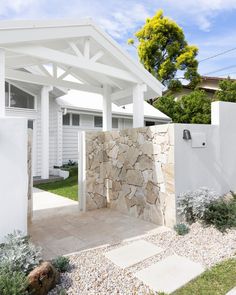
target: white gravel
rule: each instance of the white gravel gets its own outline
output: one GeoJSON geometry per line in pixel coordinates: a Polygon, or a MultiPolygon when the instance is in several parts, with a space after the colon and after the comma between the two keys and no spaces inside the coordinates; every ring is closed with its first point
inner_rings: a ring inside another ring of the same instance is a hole
{"type": "Polygon", "coordinates": [[[195,262],[199,262],[207,268],[222,260],[232,257],[236,254],[236,229],[230,230],[223,234],[212,227],[203,228],[200,224],[196,223],[190,227],[190,232],[184,236],[179,236],[173,231],[169,231],[153,235],[148,235],[142,238],[159,246],[165,250],[161,253],[148,259],[140,263],[124,270],[117,267],[102,255],[107,251],[127,243],[85,251],[75,255],[70,255],[72,270],[62,275],[60,286],[49,293],[51,295],[58,294],[58,289],[65,288],[68,295],[98,295],[111,295],[115,294],[126,295],[152,295],[157,293],[153,292],[141,282],[134,277],[133,273],[150,265],[170,255],[176,254],[187,257],[195,262]]]}

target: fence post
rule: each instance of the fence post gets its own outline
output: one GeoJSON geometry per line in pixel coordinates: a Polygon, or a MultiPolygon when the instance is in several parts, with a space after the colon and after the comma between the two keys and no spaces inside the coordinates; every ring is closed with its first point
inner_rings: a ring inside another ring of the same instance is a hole
{"type": "Polygon", "coordinates": [[[79,211],[85,212],[86,210],[86,151],[85,132],[83,131],[79,131],[78,134],[78,187],[79,207],[79,211]]]}

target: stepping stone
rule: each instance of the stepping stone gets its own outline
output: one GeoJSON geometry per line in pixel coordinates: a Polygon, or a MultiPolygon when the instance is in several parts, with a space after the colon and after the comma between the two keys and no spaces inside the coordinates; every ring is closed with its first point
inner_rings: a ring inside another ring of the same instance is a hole
{"type": "Polygon", "coordinates": [[[152,265],[136,273],[135,272],[135,276],[142,281],[153,290],[157,292],[163,292],[168,294],[173,292],[181,287],[197,276],[204,272],[204,269],[201,264],[193,262],[187,258],[175,255],[169,257],[152,265]]]}
{"type": "Polygon", "coordinates": [[[122,268],[125,268],[131,266],[140,262],[163,251],[163,249],[156,246],[155,245],[144,240],[139,240],[125,246],[122,246],[118,248],[105,253],[105,256],[110,260],[116,265],[122,268]]]}
{"type": "Polygon", "coordinates": [[[226,295],[236,295],[236,287],[234,288],[227,293],[226,295]]]}

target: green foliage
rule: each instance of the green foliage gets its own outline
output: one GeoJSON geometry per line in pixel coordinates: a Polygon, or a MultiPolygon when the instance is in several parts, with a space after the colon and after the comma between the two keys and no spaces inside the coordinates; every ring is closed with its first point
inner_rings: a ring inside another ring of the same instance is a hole
{"type": "Polygon", "coordinates": [[[218,229],[221,231],[224,231],[229,228],[236,227],[236,197],[232,200],[228,201],[220,200],[213,202],[207,206],[207,207],[204,213],[203,219],[205,223],[209,225],[213,225],[218,229]]]}
{"type": "Polygon", "coordinates": [[[15,272],[19,271],[27,274],[34,268],[39,265],[42,259],[41,256],[41,249],[36,247],[29,241],[29,237],[23,235],[19,232],[14,232],[13,234],[9,234],[6,238],[6,242],[4,243],[0,249],[0,266],[4,266],[6,268],[11,272],[15,272]]]}
{"type": "MultiPolygon", "coordinates": [[[[183,73],[183,77],[190,82],[189,86],[195,87],[199,81],[200,77],[197,71],[198,67],[198,63],[196,57],[198,53],[198,49],[196,46],[188,45],[183,32],[182,28],[177,25],[174,21],[169,18],[164,16],[162,10],[159,10],[153,18],[148,18],[145,24],[135,35],[138,41],[138,55],[145,68],[167,87],[173,89],[173,87],[179,86],[182,83],[171,83],[176,75],[177,71],[183,73]]],[[[129,39],[128,43],[133,45],[135,40],[129,39]]]]}
{"type": "Polygon", "coordinates": [[[59,256],[53,260],[52,263],[55,268],[60,272],[64,272],[68,271],[68,270],[70,266],[70,261],[68,257],[60,256],[59,256]]]}
{"type": "Polygon", "coordinates": [[[188,234],[190,230],[188,226],[187,225],[183,223],[180,223],[176,225],[175,224],[174,229],[178,235],[184,235],[188,234]]]}
{"type": "Polygon", "coordinates": [[[73,200],[78,201],[78,168],[79,167],[75,166],[67,169],[66,168],[63,170],[69,170],[70,174],[68,178],[64,180],[48,183],[43,183],[35,186],[37,187],[37,188],[54,193],[55,194],[60,195],[73,200]]]}
{"type": "Polygon", "coordinates": [[[236,102],[236,81],[233,81],[229,79],[220,81],[219,84],[220,91],[219,89],[215,94],[215,100],[231,102],[236,102]]]}
{"type": "Polygon", "coordinates": [[[26,291],[28,284],[27,278],[26,276],[23,272],[17,271],[9,271],[9,269],[2,267],[4,268],[0,268],[0,294],[3,295],[25,295],[29,293],[26,291]]]}
{"type": "Polygon", "coordinates": [[[190,94],[182,96],[180,99],[176,100],[173,95],[164,96],[155,101],[154,106],[161,111],[170,117],[171,117],[174,123],[182,123],[205,124],[210,124],[211,120],[211,100],[203,90],[194,90],[190,94]]]}

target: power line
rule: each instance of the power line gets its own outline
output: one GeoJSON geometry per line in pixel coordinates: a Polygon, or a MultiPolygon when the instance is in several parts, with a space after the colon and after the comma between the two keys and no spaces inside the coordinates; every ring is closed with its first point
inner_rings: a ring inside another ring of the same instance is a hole
{"type": "Polygon", "coordinates": [[[206,73],[203,75],[209,75],[220,72],[226,70],[233,68],[235,68],[236,66],[236,65],[232,65],[234,66],[229,66],[222,68],[217,69],[217,70],[206,73]]]}
{"type": "Polygon", "coordinates": [[[224,51],[214,55],[210,56],[199,61],[199,63],[212,59],[222,55],[226,54],[235,50],[236,50],[236,47],[232,48],[228,50],[224,51]]]}
{"type": "Polygon", "coordinates": [[[227,73],[219,75],[220,77],[223,76],[229,76],[233,74],[236,74],[235,70],[234,72],[227,73]]]}

